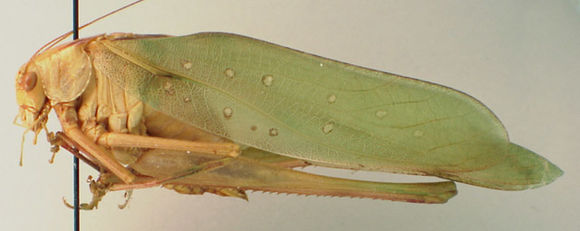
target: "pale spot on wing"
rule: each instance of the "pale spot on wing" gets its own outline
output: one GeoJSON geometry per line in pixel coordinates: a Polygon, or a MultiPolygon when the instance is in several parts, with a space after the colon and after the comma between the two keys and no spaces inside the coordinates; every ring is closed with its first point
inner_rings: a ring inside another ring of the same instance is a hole
{"type": "Polygon", "coordinates": [[[387,114],[387,112],[383,110],[378,110],[377,112],[376,110],[375,116],[379,118],[380,119],[384,118],[387,114]]]}
{"type": "Polygon", "coordinates": [[[226,68],[224,72],[224,73],[227,77],[232,78],[235,76],[235,71],[231,68],[226,68]]]}
{"type": "Polygon", "coordinates": [[[271,128],[269,131],[269,135],[273,137],[278,135],[278,129],[274,128],[271,128]]]}
{"type": "Polygon", "coordinates": [[[335,103],[336,99],[337,99],[336,95],[332,94],[328,96],[327,99],[328,103],[331,104],[335,103]]]}
{"type": "Polygon", "coordinates": [[[332,121],[328,121],[322,128],[322,130],[324,134],[328,134],[333,131],[334,127],[334,122],[332,121]]]}
{"type": "Polygon", "coordinates": [[[272,75],[264,75],[262,78],[262,83],[267,87],[271,86],[273,82],[274,79],[272,75]]]}
{"type": "Polygon", "coordinates": [[[189,61],[184,61],[182,65],[183,65],[183,66],[186,70],[190,70],[192,67],[192,63],[189,61]]]}
{"type": "Polygon", "coordinates": [[[415,137],[420,137],[424,135],[424,132],[421,130],[415,130],[413,134],[415,137]]]}
{"type": "Polygon", "coordinates": [[[232,117],[233,113],[233,109],[229,107],[225,107],[223,110],[223,114],[224,118],[229,119],[232,117]]]}

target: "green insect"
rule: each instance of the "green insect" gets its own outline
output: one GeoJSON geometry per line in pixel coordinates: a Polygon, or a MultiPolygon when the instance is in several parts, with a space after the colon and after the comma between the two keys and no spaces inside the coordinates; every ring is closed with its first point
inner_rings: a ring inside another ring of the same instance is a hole
{"type": "Polygon", "coordinates": [[[95,199],[84,208],[93,208],[108,190],[127,190],[161,185],[181,193],[194,194],[211,193],[247,199],[245,191],[250,190],[318,195],[364,197],[412,202],[443,203],[456,194],[455,181],[499,190],[522,190],[546,185],[562,174],[561,170],[547,160],[525,148],[510,142],[505,129],[496,116],[480,102],[468,95],[443,86],[332,60],[244,36],[225,33],[202,33],[185,36],[136,35],[120,33],[86,38],[46,50],[34,56],[20,69],[16,80],[17,96],[22,124],[37,134],[44,129],[50,110],[56,111],[64,132],[51,136],[52,144],[69,150],[102,172],[101,178],[93,183],[95,199]],[[450,180],[432,183],[385,183],[351,180],[320,176],[297,171],[291,168],[312,165],[336,168],[435,176],[450,180]]]}

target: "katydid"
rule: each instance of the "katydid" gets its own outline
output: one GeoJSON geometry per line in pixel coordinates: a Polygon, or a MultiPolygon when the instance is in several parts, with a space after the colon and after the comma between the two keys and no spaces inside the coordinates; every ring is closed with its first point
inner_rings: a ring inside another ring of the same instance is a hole
{"type": "Polygon", "coordinates": [[[107,190],[133,189],[161,185],[181,193],[198,194],[206,192],[246,199],[245,190],[318,195],[363,197],[413,202],[443,203],[456,194],[455,181],[499,190],[521,190],[547,185],[563,173],[558,167],[531,151],[509,141],[506,130],[496,116],[483,104],[467,94],[436,84],[336,61],[244,36],[226,33],[200,33],[186,36],[142,35],[118,33],[91,37],[47,49],[33,56],[20,70],[16,79],[17,99],[20,106],[20,119],[25,126],[37,134],[45,127],[48,112],[55,110],[64,130],[53,139],[53,144],[65,147],[102,170],[102,178],[94,184],[99,188],[91,209],[107,190]],[[360,181],[320,176],[297,171],[291,168],[308,165],[359,170],[438,176],[448,181],[429,183],[387,183],[360,181]]]}

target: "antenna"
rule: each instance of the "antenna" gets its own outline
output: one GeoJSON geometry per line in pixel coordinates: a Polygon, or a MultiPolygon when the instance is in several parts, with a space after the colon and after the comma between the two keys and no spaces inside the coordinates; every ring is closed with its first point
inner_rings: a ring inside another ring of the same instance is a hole
{"type": "MultiPolygon", "coordinates": [[[[132,6],[141,2],[145,0],[137,0],[118,9],[99,17],[79,27],[78,26],[78,21],[77,24],[77,31],[85,28],[105,18],[121,11],[132,6]]],[[[34,53],[33,57],[44,51],[53,47],[60,42],[72,35],[73,35],[74,31],[74,30],[65,33],[55,38],[44,45],[34,53]]],[[[76,0],[73,0],[73,10],[74,12],[74,8],[76,0]]],[[[75,5],[78,7],[78,4],[75,5]]]]}

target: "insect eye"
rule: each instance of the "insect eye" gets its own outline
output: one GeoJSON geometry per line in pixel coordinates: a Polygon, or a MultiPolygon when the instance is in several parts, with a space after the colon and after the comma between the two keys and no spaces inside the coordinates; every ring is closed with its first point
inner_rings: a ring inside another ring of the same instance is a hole
{"type": "Polygon", "coordinates": [[[27,72],[21,77],[18,83],[19,87],[27,92],[33,90],[37,82],[37,74],[34,72],[27,72]]]}

